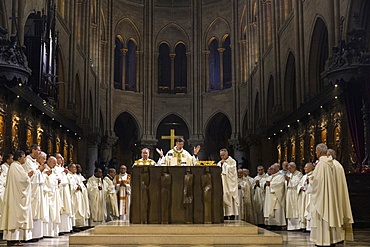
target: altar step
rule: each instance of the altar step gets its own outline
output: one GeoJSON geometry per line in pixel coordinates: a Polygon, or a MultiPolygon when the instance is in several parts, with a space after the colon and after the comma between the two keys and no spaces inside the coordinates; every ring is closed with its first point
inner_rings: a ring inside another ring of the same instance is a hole
{"type": "Polygon", "coordinates": [[[194,224],[177,225],[173,224],[169,225],[143,224],[131,224],[121,221],[114,221],[106,224],[97,226],[93,229],[71,235],[69,238],[69,246],[87,245],[104,246],[119,245],[124,246],[132,245],[136,246],[145,245],[211,245],[236,246],[277,245],[283,244],[283,238],[282,236],[242,221],[226,221],[222,224],[206,224],[202,225],[194,224]]]}

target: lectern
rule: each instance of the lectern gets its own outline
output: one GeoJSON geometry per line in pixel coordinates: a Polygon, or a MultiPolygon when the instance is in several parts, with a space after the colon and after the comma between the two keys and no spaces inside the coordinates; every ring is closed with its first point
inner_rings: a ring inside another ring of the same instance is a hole
{"type": "Polygon", "coordinates": [[[134,224],[217,224],[224,222],[223,215],[223,193],[221,175],[221,168],[217,166],[135,166],[132,171],[131,180],[131,199],[130,222],[134,224]]]}

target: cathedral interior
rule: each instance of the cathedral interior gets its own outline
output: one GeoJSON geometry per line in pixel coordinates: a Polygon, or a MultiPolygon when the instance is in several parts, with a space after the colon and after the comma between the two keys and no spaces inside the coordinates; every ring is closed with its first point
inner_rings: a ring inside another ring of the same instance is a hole
{"type": "Polygon", "coordinates": [[[370,224],[369,200],[370,143],[370,1],[362,0],[133,0],[0,0],[0,153],[11,153],[18,149],[28,151],[31,144],[36,143],[49,155],[59,151],[68,163],[80,163],[86,175],[91,175],[96,165],[128,165],[129,171],[134,161],[140,157],[140,150],[145,146],[151,150],[151,158],[158,159],[157,148],[167,151],[172,147],[174,138],[181,136],[186,140],[185,149],[190,150],[196,145],[201,145],[199,160],[219,160],[219,149],[226,148],[242,167],[249,168],[253,176],[259,164],[266,168],[275,162],[294,161],[301,171],[306,162],[315,162],[315,145],[323,142],[335,151],[346,172],[355,222],[359,224],[370,224]]]}

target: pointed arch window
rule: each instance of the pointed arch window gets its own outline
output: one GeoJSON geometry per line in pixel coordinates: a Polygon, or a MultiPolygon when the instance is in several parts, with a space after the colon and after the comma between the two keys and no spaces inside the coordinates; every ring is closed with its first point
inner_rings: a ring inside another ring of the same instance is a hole
{"type": "Polygon", "coordinates": [[[136,56],[137,46],[133,40],[129,40],[127,43],[126,63],[126,68],[125,66],[126,71],[125,76],[125,90],[130,91],[137,91],[136,84],[136,56]]]}
{"type": "Polygon", "coordinates": [[[221,90],[220,79],[220,57],[218,49],[218,41],[215,39],[210,43],[209,48],[209,59],[208,63],[209,69],[209,91],[221,90]]]}
{"type": "Polygon", "coordinates": [[[232,64],[231,55],[230,38],[231,37],[227,36],[224,41],[223,46],[223,52],[222,56],[223,62],[223,83],[222,88],[225,89],[230,88],[232,84],[232,64]]]}
{"type": "Polygon", "coordinates": [[[122,62],[123,64],[122,57],[123,57],[122,54],[124,46],[123,45],[123,41],[121,37],[119,36],[118,35],[115,39],[114,59],[114,88],[117,89],[122,89],[122,80],[123,71],[122,62]]]}
{"type": "Polygon", "coordinates": [[[171,89],[171,67],[170,50],[169,46],[165,43],[163,43],[159,46],[158,67],[158,92],[161,93],[170,93],[171,89]]]}
{"type": "Polygon", "coordinates": [[[187,87],[187,63],[186,46],[181,43],[176,46],[175,50],[174,67],[174,89],[175,93],[186,93],[187,87]]]}
{"type": "Polygon", "coordinates": [[[208,48],[208,91],[214,91],[226,89],[231,87],[232,83],[232,59],[230,37],[227,35],[225,35],[222,43],[222,47],[219,47],[219,42],[215,39],[213,39],[208,48]]]}
{"type": "Polygon", "coordinates": [[[137,91],[137,84],[136,80],[137,76],[137,45],[134,40],[129,40],[127,43],[127,48],[124,47],[124,43],[123,38],[118,34],[115,40],[114,61],[114,88],[129,91],[137,91]]]}

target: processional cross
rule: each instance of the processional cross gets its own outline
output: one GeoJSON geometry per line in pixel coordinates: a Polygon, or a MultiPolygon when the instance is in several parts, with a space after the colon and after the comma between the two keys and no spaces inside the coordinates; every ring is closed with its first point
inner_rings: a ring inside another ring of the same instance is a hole
{"type": "Polygon", "coordinates": [[[170,149],[172,149],[173,148],[175,144],[175,140],[178,138],[183,138],[183,136],[176,136],[175,133],[175,129],[170,129],[170,135],[168,136],[161,136],[161,139],[164,140],[170,140],[170,149]]]}

